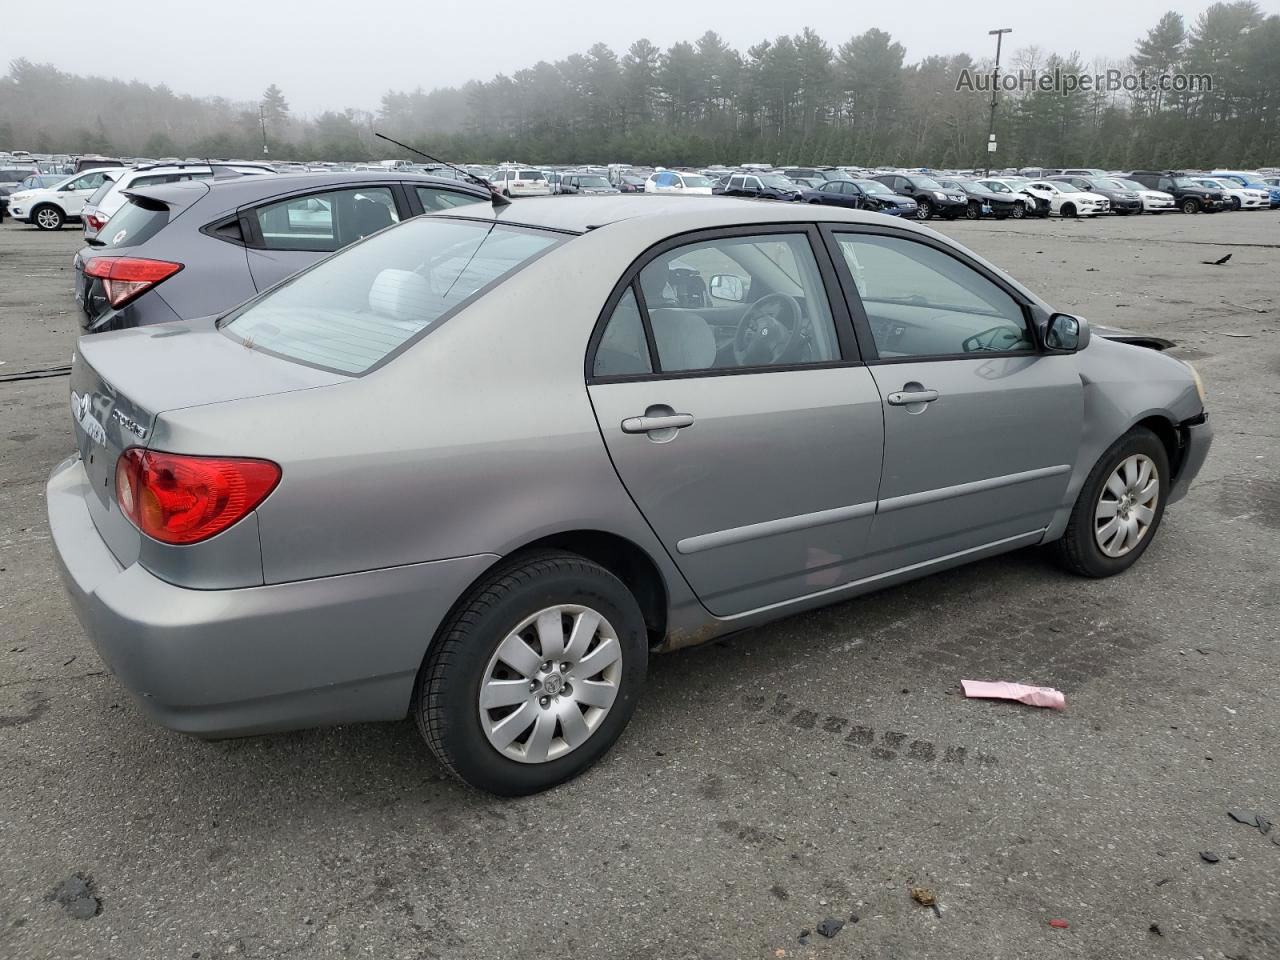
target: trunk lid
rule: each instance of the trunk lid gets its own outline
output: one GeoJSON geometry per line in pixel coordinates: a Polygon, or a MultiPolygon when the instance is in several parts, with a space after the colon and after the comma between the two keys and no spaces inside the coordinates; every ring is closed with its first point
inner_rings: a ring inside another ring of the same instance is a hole
{"type": "MultiPolygon", "coordinates": [[[[122,566],[137,561],[141,534],[117,509],[115,488],[115,467],[120,454],[131,446],[148,446],[158,417],[166,411],[340,383],[350,378],[282,360],[244,347],[218,332],[210,319],[87,336],[79,341],[72,368],[70,404],[77,448],[94,493],[87,506],[103,539],[122,566]]],[[[235,437],[227,437],[225,449],[177,451],[198,454],[234,454],[235,437]]]]}

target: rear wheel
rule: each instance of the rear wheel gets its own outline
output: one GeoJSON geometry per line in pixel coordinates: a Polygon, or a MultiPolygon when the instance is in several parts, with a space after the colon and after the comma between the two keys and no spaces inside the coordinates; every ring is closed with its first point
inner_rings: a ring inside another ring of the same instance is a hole
{"type": "Polygon", "coordinates": [[[617,577],[593,562],[574,554],[546,552],[513,557],[473,588],[452,615],[426,658],[416,689],[413,714],[433,753],[454,775],[480,789],[507,796],[535,793],[577,776],[607,752],[629,721],[646,673],[648,649],[644,621],[634,597],[617,577]]]}
{"type": "Polygon", "coordinates": [[[44,205],[36,208],[32,215],[32,221],[40,230],[60,230],[66,220],[60,209],[51,205],[44,205]]]}
{"type": "Polygon", "coordinates": [[[1131,567],[1148,547],[1161,522],[1166,494],[1171,478],[1167,454],[1161,441],[1150,430],[1138,427],[1117,440],[1096,463],[1078,497],[1063,537],[1054,545],[1060,562],[1069,570],[1082,576],[1103,577],[1115,575],[1131,567]]]}

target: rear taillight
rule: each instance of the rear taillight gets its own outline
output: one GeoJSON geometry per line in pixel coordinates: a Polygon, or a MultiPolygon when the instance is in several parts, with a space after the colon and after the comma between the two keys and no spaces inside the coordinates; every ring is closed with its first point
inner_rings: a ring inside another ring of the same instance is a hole
{"type": "Polygon", "coordinates": [[[102,280],[108,300],[113,308],[119,308],[164,280],[182,270],[184,265],[172,262],[130,257],[94,257],[86,263],[84,269],[85,274],[102,280]]]}
{"type": "Polygon", "coordinates": [[[93,213],[86,216],[86,222],[89,227],[95,231],[99,231],[104,227],[107,222],[107,218],[101,216],[96,213],[93,213]]]}
{"type": "Polygon", "coordinates": [[[134,447],[121,454],[116,465],[116,499],[122,513],[144,534],[163,543],[185,545],[210,538],[236,523],[252,511],[274,490],[281,477],[281,468],[273,462],[258,459],[220,458],[171,454],[134,447]]]}

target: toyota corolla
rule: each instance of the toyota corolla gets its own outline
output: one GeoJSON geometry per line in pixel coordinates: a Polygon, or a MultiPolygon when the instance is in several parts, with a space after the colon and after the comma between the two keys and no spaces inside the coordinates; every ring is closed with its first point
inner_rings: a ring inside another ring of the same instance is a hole
{"type": "Polygon", "coordinates": [[[111,670],[160,724],[206,738],[412,716],[441,763],[469,783],[503,795],[536,792],[578,774],[613,746],[637,706],[649,656],[1002,552],[1046,543],[1073,572],[1097,578],[1125,572],[1143,553],[1204,462],[1211,437],[1196,371],[1166,354],[1099,336],[1083,319],[1058,312],[994,266],[931,230],[837,207],[669,197],[570,197],[467,207],[413,219],[375,234],[219,317],[85,337],[74,360],[70,400],[78,451],[55,469],[47,487],[51,532],[66,584],[86,632],[111,670]]]}

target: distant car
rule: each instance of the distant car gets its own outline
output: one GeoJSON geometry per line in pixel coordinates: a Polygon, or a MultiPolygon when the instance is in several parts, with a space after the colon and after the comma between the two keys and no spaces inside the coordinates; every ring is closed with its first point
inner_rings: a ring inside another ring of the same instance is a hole
{"type": "Polygon", "coordinates": [[[1270,209],[1270,192],[1260,187],[1256,188],[1245,187],[1233,179],[1209,177],[1194,177],[1195,181],[1211,189],[1220,190],[1226,197],[1232,210],[1247,210],[1270,209]]]}
{"type": "Polygon", "coordinates": [[[897,196],[881,183],[869,180],[857,181],[841,179],[822,180],[818,187],[804,191],[801,198],[804,202],[872,211],[894,216],[915,217],[916,205],[910,198],[897,196]]]}
{"type": "MultiPolygon", "coordinates": [[[[242,176],[275,175],[273,167],[263,164],[240,162],[217,163],[213,164],[179,162],[136,165],[117,173],[112,183],[106,186],[106,190],[88,197],[83,216],[83,231],[87,240],[97,236],[114,214],[126,201],[125,192],[136,188],[165,183],[174,183],[194,179],[211,179],[219,175],[242,176]]],[[[384,168],[377,168],[378,173],[384,168]]]]}
{"type": "Polygon", "coordinates": [[[72,173],[80,173],[92,169],[128,167],[130,164],[119,158],[114,158],[97,155],[87,155],[77,158],[72,165],[72,173]]]}
{"type": "Polygon", "coordinates": [[[1109,201],[1111,210],[1118,215],[1141,214],[1144,206],[1142,199],[1135,190],[1122,184],[1114,178],[1064,174],[1050,178],[1050,182],[1063,182],[1071,184],[1081,190],[1103,196],[1109,201]]]}
{"type": "Polygon", "coordinates": [[[488,179],[504,197],[523,197],[552,195],[553,189],[542,171],[528,168],[509,168],[498,170],[488,179]]]}
{"type": "Polygon", "coordinates": [[[120,168],[93,168],[86,172],[63,178],[56,187],[19,191],[9,194],[9,210],[14,219],[34,225],[41,230],[59,230],[68,222],[79,222],[85,202],[104,184],[113,182],[124,171],[120,168]]]}
{"type": "Polygon", "coordinates": [[[1029,216],[1047,217],[1049,213],[1049,203],[1024,190],[1027,181],[1019,177],[1006,177],[1004,178],[985,178],[974,180],[977,184],[999,195],[1008,197],[1014,204],[1009,215],[1016,220],[1029,216]]]}
{"type": "Polygon", "coordinates": [[[781,174],[793,180],[801,179],[826,181],[831,180],[848,180],[852,179],[846,172],[834,167],[827,166],[823,167],[790,167],[779,170],[781,174]]]}
{"type": "MultiPolygon", "coordinates": [[[[641,699],[652,652],[688,646],[998,554],[1046,544],[1069,572],[1096,579],[1134,571],[1110,586],[1053,584],[1038,565],[992,564],[938,588],[956,620],[971,614],[967,592],[999,605],[1034,577],[1037,596],[1068,597],[1100,618],[1117,596],[1161,585],[1166,568],[1134,569],[1208,458],[1213,435],[1197,373],[1174,356],[1107,338],[944,236],[876,215],[809,205],[609,196],[468,207],[412,219],[351,247],[219,318],[80,339],[64,397],[77,452],[55,467],[44,493],[54,557],[74,611],[105,665],[155,722],[204,738],[413,717],[441,768],[485,791],[530,795],[576,776],[607,755],[641,699]]],[[[697,676],[764,689],[778,684],[778,659],[805,656],[806,672],[830,659],[828,639],[805,648],[776,646],[772,658],[711,650],[697,676]]],[[[698,750],[734,751],[742,729],[708,722],[703,700],[679,712],[669,682],[648,725],[697,729],[698,750]]],[[[540,832],[518,839],[499,872],[570,848],[581,865],[597,859],[568,817],[545,850],[540,832]]],[[[367,776],[412,783],[420,756],[399,730],[381,739],[367,776]]],[[[627,763],[542,809],[571,814],[609,778],[652,805],[667,802],[627,763]]],[[[1197,502],[1165,548],[1196,564],[1202,520],[1197,502]]],[[[235,192],[231,182],[144,188],[146,195],[235,192]]],[[[134,712],[116,719],[109,743],[123,743],[134,712]]],[[[939,687],[957,672],[941,664],[928,674],[939,687]]],[[[801,635],[822,621],[813,616],[789,628],[801,635]]],[[[512,826],[535,808],[509,808],[512,826]]]]}
{"type": "Polygon", "coordinates": [[[131,188],[121,208],[111,218],[108,229],[75,255],[76,299],[83,309],[82,326],[90,333],[213,315],[249,298],[344,247],[387,226],[418,214],[487,201],[491,195],[485,188],[455,180],[382,170],[369,172],[284,174],[267,177],[246,176],[222,180],[199,179],[131,188]]]}
{"type": "Polygon", "coordinates": [[[1122,186],[1136,193],[1141,201],[1143,213],[1156,214],[1177,210],[1177,202],[1173,195],[1162,191],[1151,189],[1137,181],[1129,179],[1121,175],[1109,178],[1122,186]]]}
{"type": "Polygon", "coordinates": [[[1211,174],[1215,179],[1237,183],[1243,187],[1260,190],[1268,194],[1269,200],[1269,206],[1273,209],[1280,206],[1280,184],[1273,184],[1266,182],[1259,174],[1228,171],[1216,171],[1211,174]]]}
{"type": "Polygon", "coordinates": [[[734,174],[726,181],[722,192],[724,196],[754,199],[765,199],[785,201],[796,201],[801,199],[802,191],[797,184],[781,174],[762,172],[734,174]]]}
{"type": "Polygon", "coordinates": [[[66,173],[49,173],[33,174],[24,179],[16,188],[15,192],[53,188],[70,179],[70,175],[66,173]]]}
{"type": "Polygon", "coordinates": [[[1051,175],[1045,174],[1043,179],[1050,179],[1063,176],[1086,177],[1091,178],[1108,176],[1107,172],[1098,168],[1071,168],[1062,170],[1057,174],[1051,175]]]}
{"type": "Polygon", "coordinates": [[[644,193],[659,194],[712,195],[712,180],[700,174],[668,170],[655,172],[646,179],[644,193]]]}
{"type": "Polygon", "coordinates": [[[604,194],[616,194],[621,192],[618,188],[611,184],[604,175],[596,174],[567,173],[562,175],[561,181],[557,192],[565,194],[599,195],[604,194]]]}
{"type": "Polygon", "coordinates": [[[1039,180],[1030,182],[1024,187],[1025,191],[1048,202],[1050,214],[1066,218],[1089,217],[1109,213],[1110,203],[1104,196],[1080,189],[1069,183],[1058,181],[1039,180]]]}
{"type": "Polygon", "coordinates": [[[1223,190],[1210,188],[1198,182],[1191,176],[1174,171],[1147,171],[1135,170],[1126,175],[1125,179],[1136,181],[1148,188],[1168,193],[1174,197],[1179,210],[1185,214],[1222,211],[1230,204],[1223,190]]]}
{"type": "Polygon", "coordinates": [[[916,219],[926,221],[937,215],[947,219],[955,219],[966,212],[969,200],[966,194],[958,190],[946,190],[932,177],[921,174],[904,174],[893,173],[877,175],[874,179],[890,188],[896,194],[909,197],[917,203],[916,219]]]}
{"type": "Polygon", "coordinates": [[[958,190],[966,195],[969,200],[964,215],[969,219],[980,219],[985,213],[999,219],[1014,217],[1017,206],[1013,198],[1006,194],[994,191],[973,180],[957,178],[939,179],[939,183],[947,190],[958,190]]]}
{"type": "Polygon", "coordinates": [[[615,179],[616,185],[621,193],[645,193],[645,188],[646,178],[633,174],[620,174],[615,179]]]}
{"type": "Polygon", "coordinates": [[[10,192],[18,189],[24,180],[39,173],[34,163],[7,161],[0,161],[0,221],[8,209],[8,197],[10,192]],[[6,167],[5,162],[12,164],[6,167]]]}

